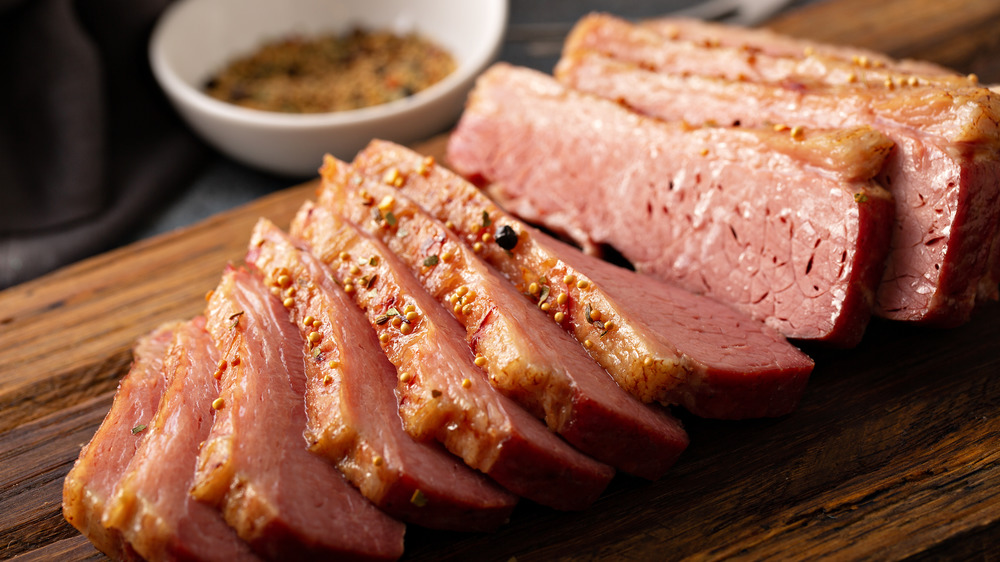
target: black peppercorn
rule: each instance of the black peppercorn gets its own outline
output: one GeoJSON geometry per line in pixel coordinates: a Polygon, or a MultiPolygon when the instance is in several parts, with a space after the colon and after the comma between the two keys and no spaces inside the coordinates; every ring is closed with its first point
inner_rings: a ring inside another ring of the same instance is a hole
{"type": "Polygon", "coordinates": [[[518,234],[508,225],[504,225],[496,232],[495,239],[498,245],[505,250],[509,251],[514,249],[518,242],[518,234]]]}

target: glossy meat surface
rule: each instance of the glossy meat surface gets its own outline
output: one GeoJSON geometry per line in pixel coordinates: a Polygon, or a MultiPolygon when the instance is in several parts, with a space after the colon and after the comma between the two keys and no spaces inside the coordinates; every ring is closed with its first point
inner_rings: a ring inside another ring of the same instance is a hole
{"type": "Polygon", "coordinates": [[[229,367],[221,372],[219,401],[212,403],[215,420],[197,461],[192,496],[219,509],[228,524],[262,556],[276,560],[300,557],[350,559],[394,559],[402,555],[404,526],[381,512],[346,481],[333,466],[308,451],[302,433],[306,429],[304,357],[300,337],[279,300],[245,270],[228,270],[211,297],[206,312],[207,326],[229,367]]]}
{"type": "Polygon", "coordinates": [[[212,424],[211,403],[218,395],[217,381],[212,376],[218,364],[219,354],[212,339],[204,329],[204,318],[200,317],[178,326],[164,362],[164,370],[169,381],[156,414],[142,431],[145,435],[109,502],[103,520],[105,526],[119,531],[140,556],[147,560],[212,560],[222,562],[258,559],[215,510],[194,500],[188,493],[192,483],[199,444],[207,437],[212,424]]]}
{"type": "Polygon", "coordinates": [[[133,364],[128,374],[120,381],[112,407],[92,439],[82,450],[79,457],[64,481],[63,496],[63,512],[66,519],[104,553],[116,559],[130,558],[136,555],[117,530],[108,529],[101,522],[105,509],[118,482],[125,473],[129,463],[147,433],[139,429],[151,423],[166,385],[163,367],[163,361],[177,323],[162,326],[138,340],[133,350],[133,364]]]}
{"type": "Polygon", "coordinates": [[[351,298],[334,282],[325,266],[294,239],[263,218],[255,228],[246,260],[264,277],[269,290],[293,301],[287,310],[306,349],[306,410],[308,414],[307,438],[313,451],[331,460],[362,493],[384,511],[407,522],[433,528],[467,531],[490,531],[506,522],[518,499],[473,470],[435,444],[414,441],[403,429],[395,394],[397,372],[380,348],[376,334],[351,298]]]}
{"type": "Polygon", "coordinates": [[[492,183],[491,192],[513,213],[568,235],[584,246],[612,245],[639,270],[729,303],[790,337],[815,340],[846,347],[858,343],[871,313],[871,296],[881,276],[894,207],[888,193],[864,175],[873,172],[891,148],[889,140],[868,128],[829,131],[807,130],[793,136],[790,132],[742,127],[691,127],[644,118],[607,101],[571,91],[540,73],[498,64],[481,77],[448,148],[449,162],[465,175],[483,177],[492,183]]]}
{"type": "MultiPolygon", "coordinates": [[[[482,355],[492,385],[547,423],[548,427],[586,454],[626,472],[653,479],[661,477],[687,446],[687,437],[677,420],[642,404],[619,387],[609,375],[553,319],[521,296],[514,286],[484,262],[452,232],[384,181],[384,174],[364,177],[331,157],[321,170],[324,181],[320,203],[331,207],[386,244],[408,267],[422,284],[466,329],[466,338],[475,354],[482,355]],[[372,198],[380,203],[383,212],[392,212],[399,230],[386,229],[370,212],[372,198]]],[[[499,244],[490,234],[485,243],[499,244]]]]}
{"type": "Polygon", "coordinates": [[[312,251],[330,267],[335,279],[353,296],[378,334],[388,359],[398,368],[399,411],[407,430],[415,439],[440,441],[449,450],[514,493],[557,509],[583,509],[597,498],[613,476],[613,469],[581,454],[546,430],[545,426],[490,385],[485,370],[477,365],[459,324],[431,297],[383,243],[371,238],[328,209],[306,203],[292,223],[291,233],[307,241],[312,251]],[[413,321],[395,326],[391,317],[414,313],[413,321]]]}
{"type": "MultiPolygon", "coordinates": [[[[396,170],[404,178],[399,191],[448,225],[470,246],[482,238],[482,214],[485,210],[497,230],[507,224],[520,235],[516,247],[509,252],[494,244],[485,244],[480,255],[503,274],[524,294],[531,294],[530,283],[549,286],[545,301],[550,302],[550,313],[561,312],[566,316],[564,325],[621,386],[641,400],[683,405],[699,415],[731,419],[785,415],[794,408],[811,372],[812,361],[785,341],[777,332],[717,302],[588,257],[568,246],[556,244],[501,209],[480,190],[438,164],[423,170],[424,158],[406,148],[383,141],[374,141],[355,158],[354,167],[375,174],[396,170]],[[632,295],[636,290],[653,295],[647,299],[636,299],[632,295]],[[567,299],[561,304],[557,295],[566,291],[567,299]],[[595,321],[594,309],[601,312],[600,320],[595,321]]],[[[542,300],[540,291],[531,301],[542,300]]]]}

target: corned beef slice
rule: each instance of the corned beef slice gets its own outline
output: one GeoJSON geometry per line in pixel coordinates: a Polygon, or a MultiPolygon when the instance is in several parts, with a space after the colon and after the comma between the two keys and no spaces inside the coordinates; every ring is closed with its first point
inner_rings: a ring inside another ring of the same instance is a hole
{"type": "Polygon", "coordinates": [[[793,338],[819,340],[841,347],[859,342],[870,315],[872,293],[882,273],[893,208],[890,195],[870,179],[892,146],[885,137],[869,128],[789,133],[766,128],[692,127],[641,117],[611,102],[569,90],[541,73],[498,64],[481,77],[448,148],[449,163],[466,176],[481,176],[493,183],[497,199],[514,213],[567,234],[584,245],[611,244],[641,271],[678,282],[687,289],[728,302],[793,338]]]}
{"type": "Polygon", "coordinates": [[[207,437],[212,424],[211,403],[218,395],[217,383],[212,376],[218,363],[219,353],[212,339],[204,329],[205,319],[200,317],[178,326],[164,362],[164,370],[169,380],[155,416],[141,431],[145,436],[117,486],[103,518],[104,525],[120,532],[140,556],[147,560],[212,560],[223,562],[258,559],[215,510],[193,499],[188,492],[192,484],[199,443],[207,437]]]}
{"type": "Polygon", "coordinates": [[[844,127],[869,125],[885,133],[897,146],[877,178],[892,191],[897,203],[891,254],[877,295],[876,312],[888,318],[949,326],[966,321],[977,299],[995,298],[1000,262],[997,222],[1000,218],[1000,161],[997,157],[1000,97],[972,79],[945,73],[908,75],[906,65],[895,63],[850,62],[800,54],[783,58],[760,55],[758,43],[742,48],[721,47],[675,40],[614,18],[605,16],[583,20],[570,38],[556,72],[559,79],[571,87],[621,102],[642,113],[666,119],[757,126],[780,123],[810,127],[844,127]],[[693,57],[701,62],[696,69],[686,61],[693,57]]]}
{"type": "MultiPolygon", "coordinates": [[[[759,53],[779,57],[800,57],[810,53],[830,58],[851,61],[865,62],[873,67],[889,67],[901,72],[931,76],[942,76],[955,75],[953,71],[930,62],[918,60],[895,60],[878,52],[851,46],[833,45],[789,37],[763,28],[746,28],[686,18],[665,17],[645,20],[640,24],[670,40],[678,40],[727,47],[735,47],[750,53],[759,53]]],[[[598,22],[605,18],[612,17],[604,14],[593,14],[580,20],[582,25],[590,20],[598,22]]]]}
{"type": "Polygon", "coordinates": [[[104,553],[116,559],[131,558],[135,553],[117,530],[109,529],[102,524],[101,520],[115,487],[125,472],[129,463],[146,434],[141,428],[151,423],[166,385],[163,367],[163,359],[178,324],[174,323],[162,326],[138,340],[133,349],[133,363],[129,372],[119,383],[112,407],[92,439],[82,450],[79,457],[64,481],[63,496],[63,512],[66,519],[104,553]]]}
{"type": "Polygon", "coordinates": [[[350,297],[330,278],[327,268],[303,246],[263,218],[256,225],[246,260],[264,276],[271,290],[293,301],[288,310],[308,349],[306,367],[306,408],[308,415],[307,437],[313,451],[331,460],[364,495],[390,515],[425,527],[469,531],[489,531],[506,522],[518,499],[446,452],[437,444],[416,442],[404,430],[397,409],[395,390],[398,373],[382,351],[375,333],[350,297]],[[307,338],[315,332],[316,343],[307,343],[307,338]]]}
{"type": "Polygon", "coordinates": [[[663,475],[687,445],[687,438],[678,421],[668,416],[662,409],[645,406],[619,387],[570,335],[518,293],[514,286],[484,262],[453,233],[390,185],[394,177],[370,176],[366,178],[329,156],[321,170],[324,187],[319,202],[332,208],[387,245],[425,287],[466,329],[466,338],[475,353],[483,356],[491,384],[537,417],[546,419],[548,427],[586,454],[626,472],[654,480],[663,475]],[[371,211],[373,202],[379,202],[380,213],[393,213],[395,226],[387,229],[384,217],[374,217],[371,211]]]}
{"type": "Polygon", "coordinates": [[[373,559],[394,559],[402,555],[404,526],[378,510],[344,479],[333,466],[308,451],[302,434],[306,427],[304,356],[299,334],[278,299],[269,294],[261,282],[244,270],[227,270],[211,298],[206,311],[207,326],[228,365],[221,373],[219,399],[211,405],[215,411],[212,429],[201,450],[191,493],[199,500],[219,508],[225,519],[260,555],[274,560],[327,557],[373,559]]]}
{"type": "Polygon", "coordinates": [[[637,25],[616,17],[604,14],[592,14],[581,19],[567,38],[564,47],[564,55],[594,50],[621,60],[634,62],[650,69],[665,68],[676,74],[683,73],[734,80],[783,82],[792,78],[831,85],[857,85],[874,84],[885,90],[885,79],[891,78],[905,87],[909,78],[919,79],[922,84],[932,83],[943,86],[962,87],[970,85],[969,79],[932,64],[914,61],[900,63],[873,52],[847,47],[833,47],[779,36],[766,30],[753,30],[687,20],[654,20],[637,25]]]}
{"type": "Polygon", "coordinates": [[[314,254],[331,267],[332,274],[364,311],[383,344],[384,351],[399,373],[398,387],[399,410],[407,431],[418,440],[436,439],[472,467],[482,471],[514,493],[556,509],[583,509],[596,500],[613,476],[613,469],[582,455],[546,429],[544,425],[492,387],[484,370],[477,365],[459,324],[433,299],[387,248],[326,208],[307,203],[292,222],[292,234],[308,242],[314,254]],[[394,323],[391,318],[413,312],[416,316],[408,323],[394,323]]]}
{"type": "Polygon", "coordinates": [[[811,360],[786,342],[777,332],[717,302],[591,258],[538,233],[499,208],[482,192],[442,166],[428,165],[423,156],[391,143],[375,140],[354,159],[354,169],[371,175],[400,174],[399,192],[451,227],[469,246],[481,241],[484,230],[493,236],[506,225],[519,235],[516,246],[510,251],[493,242],[482,244],[480,255],[537,304],[549,306],[549,314],[564,313],[564,325],[623,388],[645,402],[657,401],[682,405],[698,415],[734,419],[788,414],[796,405],[813,366],[811,360]],[[490,224],[483,228],[483,217],[488,216],[490,224]],[[532,282],[539,286],[537,292],[530,291],[532,282]]]}

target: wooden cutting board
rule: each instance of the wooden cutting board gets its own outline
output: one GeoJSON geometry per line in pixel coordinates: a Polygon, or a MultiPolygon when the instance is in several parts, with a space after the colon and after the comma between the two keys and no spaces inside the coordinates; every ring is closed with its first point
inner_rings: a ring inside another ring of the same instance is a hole
{"type": "MultiPolygon", "coordinates": [[[[529,504],[520,505],[509,524],[495,534],[455,534],[409,529],[407,559],[493,560],[743,558],[959,558],[996,556],[1000,533],[1000,305],[982,308],[968,325],[946,332],[875,321],[858,349],[846,351],[809,350],[818,365],[798,411],[782,419],[742,422],[717,422],[685,418],[693,444],[670,474],[656,484],[619,476],[595,506],[580,513],[561,513],[529,504]]],[[[227,261],[240,261],[254,220],[262,215],[284,225],[315,187],[305,184],[270,196],[185,229],[118,249],[0,293],[0,558],[79,560],[102,557],[60,516],[61,480],[108,410],[118,378],[128,369],[132,341],[161,322],[198,314],[227,261]]],[[[919,56],[978,73],[984,81],[1000,81],[1000,4],[994,0],[892,0],[875,5],[869,0],[836,0],[809,6],[772,23],[772,27],[795,35],[880,48],[898,56],[919,56]]],[[[422,146],[423,151],[440,154],[440,142],[422,146]]]]}

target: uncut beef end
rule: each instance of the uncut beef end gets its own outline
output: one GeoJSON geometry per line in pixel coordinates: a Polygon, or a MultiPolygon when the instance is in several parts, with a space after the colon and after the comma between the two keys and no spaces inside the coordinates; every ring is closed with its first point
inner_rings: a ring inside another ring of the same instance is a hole
{"type": "Polygon", "coordinates": [[[405,431],[398,413],[395,392],[398,374],[381,349],[376,334],[350,297],[332,280],[326,267],[303,246],[265,219],[260,220],[254,230],[246,260],[263,276],[270,291],[287,300],[289,318],[297,326],[306,350],[306,409],[308,416],[306,435],[312,451],[330,460],[365,496],[391,516],[426,527],[462,531],[490,531],[506,522],[518,499],[435,444],[414,441],[405,431]]]}
{"type": "Polygon", "coordinates": [[[472,467],[483,472],[510,491],[547,506],[567,510],[586,508],[598,497],[614,475],[613,469],[580,453],[548,431],[545,426],[490,385],[486,373],[469,348],[460,325],[429,295],[390,250],[326,208],[306,203],[292,222],[291,233],[307,242],[312,252],[329,266],[333,276],[355,300],[379,336],[384,351],[399,373],[397,387],[400,414],[409,434],[419,440],[435,439],[472,467]],[[391,318],[412,313],[412,320],[396,324],[391,318]]]}
{"type": "Polygon", "coordinates": [[[1000,171],[998,122],[1000,118],[1000,98],[971,78],[931,69],[916,74],[912,65],[855,54],[849,59],[821,54],[766,55],[768,46],[759,42],[727,47],[732,38],[691,42],[655,32],[656,27],[632,25],[616,18],[604,16],[584,19],[572,33],[556,72],[558,79],[571,87],[624,103],[642,114],[694,123],[739,123],[745,126],[781,124],[815,127],[871,126],[885,133],[897,145],[877,179],[893,191],[897,204],[891,251],[876,300],[876,312],[888,318],[948,326],[966,321],[976,301],[995,297],[997,259],[1000,249],[997,222],[1000,218],[1000,188],[996,179],[1000,171]]]}
{"type": "Polygon", "coordinates": [[[449,163],[466,176],[485,178],[499,202],[517,215],[566,234],[585,246],[612,245],[640,270],[731,304],[792,338],[815,340],[846,347],[859,342],[870,315],[872,295],[882,273],[894,205],[889,194],[871,179],[893,144],[870,127],[829,131],[775,131],[770,128],[694,127],[644,118],[608,101],[571,91],[541,73],[498,64],[481,77],[448,147],[449,163]]]}
{"type": "Polygon", "coordinates": [[[304,356],[300,338],[280,301],[266,290],[262,283],[244,270],[228,270],[213,293],[206,311],[207,327],[228,366],[220,372],[220,395],[212,404],[214,422],[197,460],[192,496],[219,509],[228,524],[260,555],[272,559],[335,557],[353,559],[394,559],[402,555],[404,526],[380,511],[351,486],[332,465],[307,451],[302,432],[306,429],[304,356]]]}
{"type": "Polygon", "coordinates": [[[563,314],[562,327],[575,337],[623,388],[642,401],[678,404],[701,416],[731,419],[784,415],[792,411],[802,393],[814,363],[775,331],[731,308],[710,299],[600,261],[546,237],[505,212],[477,188],[440,165],[429,163],[423,156],[391,142],[373,141],[353,162],[354,169],[376,177],[398,176],[398,193],[415,202],[446,225],[470,247],[480,244],[477,254],[503,274],[522,293],[554,320],[557,313],[563,314]],[[509,250],[494,242],[482,243],[484,232],[494,239],[505,226],[517,234],[517,244],[509,250]],[[483,227],[483,216],[489,216],[490,224],[483,227]]]}
{"type": "Polygon", "coordinates": [[[64,482],[62,507],[65,518],[105,554],[116,559],[133,558],[135,553],[117,530],[107,528],[100,521],[117,484],[146,434],[143,430],[153,419],[166,384],[163,367],[164,357],[178,323],[172,323],[161,326],[137,341],[133,349],[133,363],[129,372],[119,383],[112,407],[90,442],[84,446],[64,482]]]}
{"type": "MultiPolygon", "coordinates": [[[[474,254],[457,236],[398,191],[392,183],[402,176],[364,176],[329,156],[321,170],[324,184],[319,203],[328,206],[386,244],[434,297],[466,328],[466,339],[476,355],[482,355],[490,383],[507,396],[547,423],[548,427],[584,453],[624,471],[650,479],[658,479],[673,464],[689,442],[679,422],[661,410],[645,406],[626,392],[558,325],[520,295],[508,281],[474,254]],[[372,205],[386,216],[391,213],[395,226],[387,229],[384,216],[372,214],[372,205]]],[[[503,243],[487,235],[486,243],[503,243]]],[[[480,220],[490,223],[488,215],[480,220]]]]}
{"type": "Polygon", "coordinates": [[[164,361],[164,369],[169,381],[155,416],[140,431],[145,435],[107,506],[103,519],[104,525],[119,532],[142,558],[148,560],[213,560],[222,562],[258,559],[215,510],[194,500],[188,493],[192,483],[199,444],[207,436],[212,424],[211,403],[218,395],[217,383],[213,376],[219,360],[219,353],[212,339],[204,329],[204,318],[200,317],[177,327],[164,361]]]}

